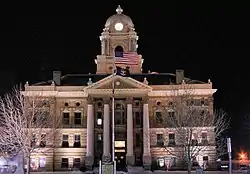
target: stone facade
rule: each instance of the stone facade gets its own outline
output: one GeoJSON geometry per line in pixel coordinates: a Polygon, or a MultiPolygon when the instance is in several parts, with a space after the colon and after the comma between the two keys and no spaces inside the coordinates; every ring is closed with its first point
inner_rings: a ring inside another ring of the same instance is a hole
{"type": "MultiPolygon", "coordinates": [[[[31,164],[35,170],[72,170],[83,165],[90,168],[98,165],[99,160],[110,161],[112,156],[112,104],[111,96],[113,91],[112,82],[115,87],[114,93],[115,101],[114,105],[115,137],[115,157],[118,164],[123,163],[130,165],[143,165],[150,168],[152,159],[172,157],[172,154],[180,150],[178,146],[179,142],[178,135],[172,128],[163,127],[156,122],[156,112],[161,112],[164,117],[167,113],[166,108],[169,102],[169,97],[173,88],[177,86],[181,88],[183,83],[190,82],[194,90],[193,98],[197,100],[206,100],[206,106],[212,113],[213,107],[213,103],[212,96],[216,90],[212,88],[212,82],[205,83],[191,80],[184,77],[183,71],[177,71],[175,75],[170,75],[176,82],[175,84],[169,83],[154,82],[154,77],[166,78],[170,78],[168,74],[162,74],[142,73],[141,71],[143,60],[140,55],[138,65],[131,65],[130,68],[131,77],[124,77],[117,75],[111,75],[113,62],[113,55],[117,46],[121,46],[124,51],[136,51],[138,37],[135,31],[132,20],[127,16],[122,13],[122,9],[118,8],[117,13],[109,18],[106,23],[102,34],[100,38],[101,42],[101,55],[98,55],[96,60],[97,68],[96,74],[90,75],[76,76],[82,80],[80,84],[66,81],[75,75],[61,77],[61,72],[54,72],[52,80],[45,83],[41,83],[34,85],[25,84],[24,96],[42,96],[48,98],[55,102],[51,105],[51,114],[56,117],[61,117],[64,123],[62,128],[58,131],[52,148],[47,147],[46,153],[40,154],[33,154],[31,164]],[[157,137],[160,133],[163,135],[166,148],[159,147],[157,143],[157,137]],[[117,22],[122,22],[124,26],[122,31],[116,31],[114,27],[117,22]],[[175,134],[174,146],[169,146],[169,134],[175,134]]],[[[207,142],[206,147],[197,158],[197,160],[203,162],[203,160],[214,161],[216,156],[215,141],[212,129],[209,127],[201,130],[197,129],[196,138],[200,146],[205,140],[201,138],[206,134],[207,142]]],[[[178,165],[178,159],[175,159],[173,166],[178,165]]],[[[121,67],[129,66],[126,64],[122,64],[121,67]]]]}

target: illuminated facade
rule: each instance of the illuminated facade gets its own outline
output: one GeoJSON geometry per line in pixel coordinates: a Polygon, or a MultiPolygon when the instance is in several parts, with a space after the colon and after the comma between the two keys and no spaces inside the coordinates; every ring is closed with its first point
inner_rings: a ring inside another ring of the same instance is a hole
{"type": "MultiPolygon", "coordinates": [[[[119,54],[124,51],[136,52],[138,37],[131,18],[122,13],[122,9],[119,6],[116,14],[108,18],[100,38],[101,44],[101,54],[94,60],[97,67],[96,74],[91,74],[75,75],[73,74],[61,76],[61,72],[57,71],[53,72],[53,80],[32,85],[26,84],[25,89],[26,95],[34,95],[41,94],[46,97],[50,98],[50,106],[52,115],[62,118],[64,124],[62,128],[55,137],[53,144],[53,148],[48,148],[45,154],[32,154],[31,166],[37,170],[70,170],[74,168],[78,168],[82,165],[90,166],[92,165],[97,166],[100,159],[109,160],[112,152],[111,131],[111,108],[112,82],[113,56],[119,57],[119,54]]],[[[195,97],[196,103],[204,105],[212,111],[213,107],[212,95],[216,91],[210,82],[205,83],[185,78],[183,70],[177,70],[175,74],[167,73],[142,73],[143,58],[140,54],[139,59],[139,65],[130,65],[130,77],[123,77],[118,75],[114,76],[115,86],[115,154],[118,165],[150,165],[153,159],[164,157],[164,164],[169,158],[173,159],[171,166],[178,166],[178,159],[169,154],[168,150],[159,146],[158,142],[162,137],[166,138],[165,145],[171,147],[172,152],[178,148],[178,137],[172,129],[168,128],[164,128],[157,122],[157,118],[161,117],[168,114],[167,107],[169,103],[167,95],[173,85],[180,85],[184,82],[188,83],[192,83],[197,93],[195,97]]],[[[196,132],[199,143],[207,141],[211,142],[207,150],[200,155],[198,161],[214,161],[216,156],[214,142],[214,138],[212,132],[208,130],[204,132],[196,132]]],[[[120,64],[121,67],[126,68],[127,64],[120,64]]]]}

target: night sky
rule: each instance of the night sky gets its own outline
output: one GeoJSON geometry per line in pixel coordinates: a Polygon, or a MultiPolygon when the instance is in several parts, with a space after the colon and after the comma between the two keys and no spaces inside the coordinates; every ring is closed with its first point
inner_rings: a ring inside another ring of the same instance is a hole
{"type": "MultiPolygon", "coordinates": [[[[202,81],[212,80],[214,86],[218,91],[215,96],[215,106],[224,109],[232,119],[231,128],[229,134],[232,138],[234,148],[246,148],[250,142],[245,129],[244,117],[250,114],[249,85],[250,29],[249,21],[250,17],[250,6],[246,4],[233,3],[219,4],[179,4],[161,3],[154,4],[150,1],[144,4],[136,3],[120,3],[124,13],[130,16],[135,24],[135,28],[139,36],[139,53],[143,55],[144,61],[143,71],[174,72],[178,68],[185,70],[185,76],[202,81]]],[[[15,84],[23,84],[27,81],[31,83],[52,79],[52,70],[61,70],[63,74],[72,73],[95,73],[94,58],[102,51],[99,38],[107,18],[114,14],[119,2],[107,1],[101,5],[96,0],[94,4],[63,4],[64,8],[58,6],[52,7],[47,4],[22,8],[19,12],[2,14],[1,18],[0,41],[0,53],[1,61],[0,76],[1,80],[0,89],[1,94],[9,90],[15,84]]]]}

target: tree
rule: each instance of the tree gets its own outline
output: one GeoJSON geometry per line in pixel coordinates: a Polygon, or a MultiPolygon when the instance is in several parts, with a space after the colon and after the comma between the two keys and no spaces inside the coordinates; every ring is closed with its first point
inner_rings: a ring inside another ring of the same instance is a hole
{"type": "Polygon", "coordinates": [[[191,173],[192,164],[199,155],[211,147],[217,147],[217,155],[224,154],[226,151],[224,142],[221,137],[222,133],[227,129],[229,125],[229,121],[225,112],[221,111],[213,111],[213,107],[209,107],[210,102],[207,100],[205,95],[203,100],[196,98],[198,97],[202,98],[196,94],[194,86],[189,84],[183,84],[181,85],[175,85],[170,91],[167,96],[170,102],[167,108],[167,115],[163,117],[161,121],[165,127],[173,130],[175,137],[169,137],[168,144],[165,148],[169,151],[169,153],[179,158],[179,159],[183,157],[188,169],[188,173],[191,173]],[[176,147],[174,151],[172,147],[176,147]]]}
{"type": "Polygon", "coordinates": [[[30,161],[32,153],[45,153],[53,146],[54,138],[56,132],[60,127],[61,123],[61,119],[52,114],[51,113],[50,102],[51,102],[49,98],[44,98],[41,94],[34,96],[24,96],[21,90],[14,88],[12,92],[5,95],[0,100],[0,121],[1,125],[0,144],[0,149],[4,154],[8,154],[9,157],[15,156],[17,154],[22,154],[23,158],[27,160],[27,173],[30,173],[30,161]]]}

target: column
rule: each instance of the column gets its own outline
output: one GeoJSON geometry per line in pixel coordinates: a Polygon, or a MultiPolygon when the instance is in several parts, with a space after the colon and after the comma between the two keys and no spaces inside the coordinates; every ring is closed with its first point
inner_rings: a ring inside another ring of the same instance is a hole
{"type": "Polygon", "coordinates": [[[127,148],[126,161],[127,165],[134,165],[135,161],[134,151],[133,146],[133,116],[132,105],[133,104],[129,103],[127,105],[127,148]]]}
{"type": "Polygon", "coordinates": [[[106,162],[110,162],[111,158],[110,149],[110,111],[109,104],[108,102],[110,101],[106,101],[104,105],[104,118],[103,116],[104,121],[102,122],[104,122],[103,127],[103,161],[106,162]]]}
{"type": "Polygon", "coordinates": [[[104,55],[105,55],[105,51],[106,45],[105,46],[106,40],[104,38],[102,41],[101,39],[101,44],[102,50],[101,54],[104,55]]]}
{"type": "Polygon", "coordinates": [[[144,103],[143,106],[143,163],[144,167],[146,170],[150,170],[151,166],[151,161],[150,144],[150,137],[149,120],[149,112],[148,103],[144,103]]]}
{"type": "Polygon", "coordinates": [[[94,109],[93,104],[89,103],[87,107],[87,152],[85,162],[87,169],[92,169],[94,161],[94,109]]]}

